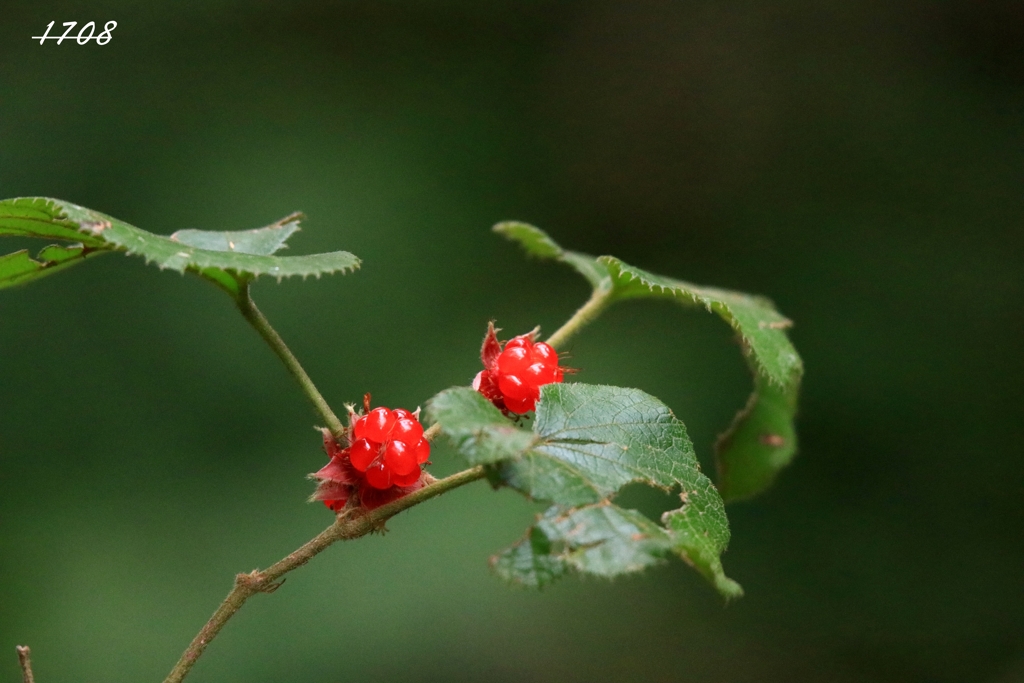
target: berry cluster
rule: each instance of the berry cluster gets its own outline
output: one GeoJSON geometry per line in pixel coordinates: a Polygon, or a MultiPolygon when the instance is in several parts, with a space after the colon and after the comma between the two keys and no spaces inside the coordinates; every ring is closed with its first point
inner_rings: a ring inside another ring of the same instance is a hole
{"type": "Polygon", "coordinates": [[[522,415],[534,409],[540,394],[540,387],[546,384],[563,382],[565,369],[560,367],[557,352],[546,342],[534,342],[534,333],[517,336],[507,342],[503,349],[497,338],[495,328],[490,324],[481,351],[481,358],[485,367],[474,379],[472,386],[504,412],[522,415]]]}
{"type": "Polygon", "coordinates": [[[351,464],[357,470],[365,474],[367,482],[374,488],[383,490],[393,486],[406,487],[416,482],[421,476],[421,465],[429,459],[430,444],[423,436],[423,428],[416,416],[403,409],[390,410],[379,406],[356,420],[353,429],[355,440],[348,450],[351,464]]]}
{"type": "Polygon", "coordinates": [[[358,504],[368,509],[372,509],[411,492],[423,486],[421,466],[430,458],[430,444],[423,436],[423,428],[416,413],[401,409],[391,410],[382,406],[369,411],[369,394],[364,399],[365,414],[350,413],[350,427],[346,436],[349,446],[343,448],[328,430],[324,430],[324,447],[331,461],[311,477],[321,481],[312,499],[323,501],[326,506],[338,512],[347,505],[354,494],[358,494],[358,504]]]}

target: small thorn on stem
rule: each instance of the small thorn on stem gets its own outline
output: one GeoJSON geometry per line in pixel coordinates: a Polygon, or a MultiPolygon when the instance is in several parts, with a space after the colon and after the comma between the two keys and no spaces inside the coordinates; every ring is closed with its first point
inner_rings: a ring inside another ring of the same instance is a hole
{"type": "Polygon", "coordinates": [[[30,660],[31,651],[28,646],[16,646],[16,650],[18,655],[20,665],[23,675],[23,683],[34,683],[34,678],[31,665],[31,658],[30,660]]]}

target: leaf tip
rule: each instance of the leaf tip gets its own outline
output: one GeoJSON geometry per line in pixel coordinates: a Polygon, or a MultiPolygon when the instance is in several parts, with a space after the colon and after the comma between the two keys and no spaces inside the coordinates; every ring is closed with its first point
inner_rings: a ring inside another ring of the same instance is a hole
{"type": "Polygon", "coordinates": [[[492,227],[493,231],[512,241],[518,242],[523,249],[529,254],[541,258],[559,259],[565,253],[563,248],[559,245],[544,231],[528,223],[517,221],[504,221],[496,224],[492,227]]]}

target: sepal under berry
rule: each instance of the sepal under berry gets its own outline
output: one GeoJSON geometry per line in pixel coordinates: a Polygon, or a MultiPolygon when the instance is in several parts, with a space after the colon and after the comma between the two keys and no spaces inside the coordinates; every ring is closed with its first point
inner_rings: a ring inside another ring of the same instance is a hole
{"type": "Polygon", "coordinates": [[[481,359],[485,368],[489,370],[494,369],[498,357],[502,350],[501,344],[497,337],[497,330],[494,326],[493,320],[488,323],[488,329],[483,341],[481,349],[481,359]]]}

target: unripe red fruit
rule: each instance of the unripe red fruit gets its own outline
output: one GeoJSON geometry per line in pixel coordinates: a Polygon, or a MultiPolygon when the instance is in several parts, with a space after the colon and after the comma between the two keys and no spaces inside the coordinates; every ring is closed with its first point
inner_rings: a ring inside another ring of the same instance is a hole
{"type": "Polygon", "coordinates": [[[394,487],[410,487],[419,482],[421,474],[420,474],[418,469],[406,475],[393,475],[392,480],[394,487]]]}
{"type": "Polygon", "coordinates": [[[414,453],[417,464],[423,464],[428,461],[430,453],[430,443],[424,438],[421,437],[414,448],[414,453]]]}
{"type": "Polygon", "coordinates": [[[368,395],[364,399],[366,415],[350,414],[351,427],[346,435],[350,445],[344,449],[328,431],[324,430],[325,449],[330,457],[330,462],[313,476],[321,482],[313,498],[325,501],[325,505],[336,512],[346,507],[353,494],[358,494],[359,505],[371,509],[409,493],[423,486],[421,465],[429,460],[430,444],[423,436],[424,430],[418,419],[419,411],[412,413],[403,409],[390,410],[381,406],[370,411],[368,395]]]}
{"type": "Polygon", "coordinates": [[[531,349],[520,346],[510,348],[506,347],[504,351],[500,354],[497,363],[499,372],[506,375],[511,374],[518,374],[524,370],[531,364],[532,358],[531,349]]]}
{"type": "Polygon", "coordinates": [[[379,406],[354,422],[353,431],[358,438],[348,450],[350,461],[355,469],[365,473],[367,483],[377,489],[387,489],[394,485],[396,475],[406,482],[414,474],[419,479],[420,463],[429,459],[429,444],[422,438],[423,428],[416,417],[404,409],[391,410],[379,406]]]}
{"type": "Polygon", "coordinates": [[[512,348],[528,348],[530,344],[528,337],[530,335],[521,335],[506,342],[505,347],[506,350],[512,348]]]}
{"type": "Polygon", "coordinates": [[[539,342],[534,344],[533,349],[534,359],[547,365],[558,366],[558,359],[557,352],[547,342],[539,342]]]}
{"type": "Polygon", "coordinates": [[[374,444],[364,438],[360,438],[352,444],[348,451],[350,462],[355,469],[364,473],[379,453],[379,444],[374,444]]]}
{"type": "Polygon", "coordinates": [[[377,459],[368,467],[365,473],[367,482],[374,488],[383,490],[391,487],[391,472],[382,459],[377,459]]]}
{"type": "Polygon", "coordinates": [[[364,436],[369,441],[380,443],[386,441],[396,421],[394,414],[391,410],[383,407],[379,407],[372,410],[366,417],[364,436]]]}
{"type": "Polygon", "coordinates": [[[397,419],[391,434],[391,438],[399,442],[403,442],[411,446],[415,446],[422,436],[424,431],[422,425],[416,420],[409,417],[397,419]]]}
{"type": "Polygon", "coordinates": [[[498,379],[498,386],[504,396],[515,400],[522,400],[530,398],[532,396],[535,398],[536,387],[528,386],[519,375],[505,374],[499,374],[498,379]]]}
{"type": "Polygon", "coordinates": [[[393,440],[385,446],[384,459],[384,463],[394,475],[407,475],[419,469],[413,448],[401,441],[393,440]]]}
{"type": "Polygon", "coordinates": [[[534,342],[532,334],[518,336],[510,340],[502,347],[492,323],[488,328],[481,351],[481,358],[485,368],[474,378],[473,387],[506,413],[524,414],[534,409],[539,398],[541,385],[563,382],[565,369],[559,367],[557,352],[546,342],[534,342]]]}

